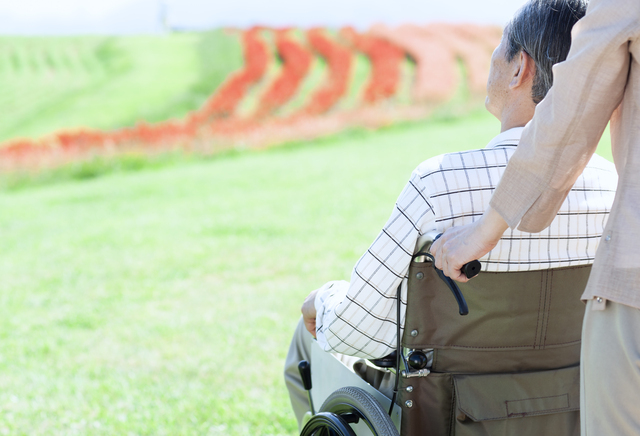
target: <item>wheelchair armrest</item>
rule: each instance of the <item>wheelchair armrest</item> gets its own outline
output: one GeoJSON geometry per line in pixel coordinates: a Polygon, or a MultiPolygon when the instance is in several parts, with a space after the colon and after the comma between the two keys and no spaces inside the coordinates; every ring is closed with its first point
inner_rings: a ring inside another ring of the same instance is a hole
{"type": "Polygon", "coordinates": [[[381,358],[375,359],[368,359],[374,365],[381,368],[391,368],[395,367],[397,359],[397,351],[394,351],[388,355],[381,358]]]}

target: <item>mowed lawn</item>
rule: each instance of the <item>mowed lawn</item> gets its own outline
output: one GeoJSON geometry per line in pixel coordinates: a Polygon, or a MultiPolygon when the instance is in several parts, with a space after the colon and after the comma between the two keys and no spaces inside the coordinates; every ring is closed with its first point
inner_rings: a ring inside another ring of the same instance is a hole
{"type": "Polygon", "coordinates": [[[303,298],[311,290],[332,279],[348,279],[351,268],[385,222],[412,169],[425,158],[448,151],[484,146],[500,127],[489,115],[477,114],[460,120],[434,121],[376,132],[353,133],[329,140],[105,176],[96,179],[0,192],[0,435],[245,435],[296,434],[296,427],[282,380],[281,367],[303,298]]]}

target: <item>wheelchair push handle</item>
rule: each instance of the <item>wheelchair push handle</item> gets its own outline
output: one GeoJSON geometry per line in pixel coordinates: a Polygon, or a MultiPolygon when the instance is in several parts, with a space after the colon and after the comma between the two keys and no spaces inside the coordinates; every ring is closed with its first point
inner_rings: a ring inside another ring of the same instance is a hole
{"type": "Polygon", "coordinates": [[[469,279],[470,279],[476,276],[481,270],[481,264],[478,260],[474,260],[465,264],[464,264],[461,270],[465,276],[469,279]]]}

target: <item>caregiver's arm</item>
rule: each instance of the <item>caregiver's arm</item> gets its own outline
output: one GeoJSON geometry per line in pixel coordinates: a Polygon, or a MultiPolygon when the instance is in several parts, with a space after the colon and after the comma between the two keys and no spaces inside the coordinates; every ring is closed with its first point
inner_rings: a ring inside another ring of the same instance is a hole
{"type": "Polygon", "coordinates": [[[573,27],[573,42],[567,60],[554,66],[554,84],[547,96],[537,107],[534,117],[524,130],[522,138],[491,200],[491,208],[480,221],[461,228],[450,229],[432,248],[436,255],[436,263],[449,276],[457,280],[466,281],[459,271],[462,265],[487,253],[493,246],[507,226],[528,232],[539,232],[550,224],[571,188],[594,152],[610,117],[622,100],[629,70],[630,57],[628,43],[638,33],[640,9],[640,2],[633,0],[591,0],[586,16],[573,27]]]}

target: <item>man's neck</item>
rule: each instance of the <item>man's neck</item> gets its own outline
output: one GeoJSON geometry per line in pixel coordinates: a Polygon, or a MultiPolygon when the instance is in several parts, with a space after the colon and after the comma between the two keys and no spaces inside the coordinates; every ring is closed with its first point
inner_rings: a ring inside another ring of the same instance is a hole
{"type": "Polygon", "coordinates": [[[501,133],[516,127],[523,127],[532,119],[535,112],[535,105],[529,97],[527,100],[516,102],[505,107],[500,117],[501,127],[501,133]]]}

